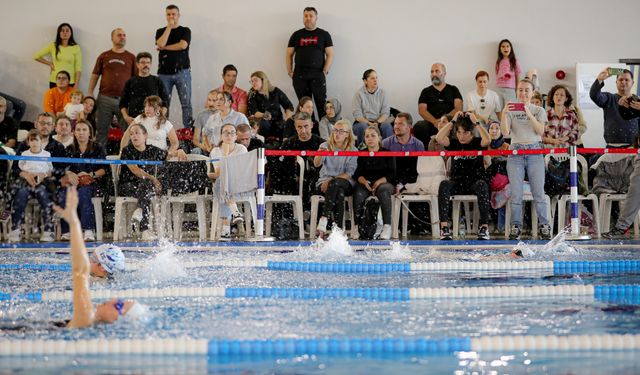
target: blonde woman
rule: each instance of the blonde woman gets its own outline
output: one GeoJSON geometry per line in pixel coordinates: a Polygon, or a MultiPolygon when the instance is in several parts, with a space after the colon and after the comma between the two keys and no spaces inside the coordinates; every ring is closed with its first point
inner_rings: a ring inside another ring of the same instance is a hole
{"type": "MultiPolygon", "coordinates": [[[[331,223],[337,227],[341,225],[344,213],[344,197],[351,194],[353,189],[354,183],[353,176],[357,168],[357,156],[336,156],[330,157],[316,156],[314,159],[314,164],[316,168],[322,166],[316,186],[318,193],[325,196],[324,208],[318,224],[318,235],[323,237],[327,230],[327,225],[331,223]]],[[[319,151],[358,151],[354,146],[355,137],[352,131],[351,123],[347,120],[339,120],[334,126],[327,142],[322,143],[319,148],[319,151]]]]}
{"type": "Polygon", "coordinates": [[[258,133],[268,139],[270,138],[280,140],[282,139],[284,127],[284,121],[290,118],[293,114],[294,107],[284,92],[271,84],[266,74],[260,70],[252,73],[250,78],[251,86],[248,97],[248,108],[249,118],[259,124],[259,128],[258,133]],[[283,119],[282,109],[284,109],[285,114],[283,119]]]}

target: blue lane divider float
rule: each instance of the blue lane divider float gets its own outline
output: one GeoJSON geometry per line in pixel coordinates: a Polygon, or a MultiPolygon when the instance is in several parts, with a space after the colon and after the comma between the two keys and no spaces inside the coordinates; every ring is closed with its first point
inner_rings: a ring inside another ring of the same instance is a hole
{"type": "Polygon", "coordinates": [[[327,338],[293,339],[253,340],[227,340],[213,339],[208,342],[208,354],[214,356],[240,356],[301,355],[311,353],[322,355],[386,353],[447,354],[459,351],[471,351],[471,338],[442,338],[436,339],[414,338],[327,338]]]}
{"type": "MultiPolygon", "coordinates": [[[[548,298],[589,297],[599,301],[623,304],[640,304],[640,285],[597,285],[564,284],[562,285],[543,285],[525,286],[521,285],[501,286],[414,288],[257,288],[187,287],[149,288],[114,290],[105,289],[95,290],[93,297],[98,300],[102,299],[121,298],[134,299],[180,297],[184,298],[207,297],[244,298],[273,298],[299,300],[342,299],[357,299],[374,301],[395,302],[432,299],[473,299],[496,298],[548,298]]],[[[26,301],[30,302],[51,301],[71,301],[74,295],[70,289],[65,291],[46,291],[0,292],[0,301],[26,301]]]]}
{"type": "MultiPolygon", "coordinates": [[[[253,261],[209,261],[184,264],[185,268],[194,268],[220,266],[225,267],[244,267],[265,268],[269,270],[326,273],[359,273],[368,274],[401,273],[432,271],[456,271],[527,270],[547,270],[556,275],[605,274],[640,273],[640,260],[604,260],[600,261],[517,261],[491,262],[465,262],[461,261],[449,262],[395,263],[382,263],[378,264],[364,263],[339,263],[305,262],[253,261]]],[[[28,264],[0,264],[0,270],[60,271],[71,271],[70,264],[28,264]]],[[[129,269],[137,269],[135,264],[130,264],[129,269]]]]}
{"type": "Polygon", "coordinates": [[[514,352],[553,351],[640,351],[640,335],[628,334],[595,334],[593,335],[520,335],[464,337],[424,338],[403,337],[395,338],[330,338],[266,339],[249,340],[231,339],[194,339],[186,337],[174,338],[116,339],[25,340],[4,340],[0,346],[0,357],[14,356],[97,355],[196,355],[224,358],[260,358],[275,356],[321,355],[325,356],[340,355],[419,354],[426,355],[444,355],[462,351],[510,353],[514,352]]]}

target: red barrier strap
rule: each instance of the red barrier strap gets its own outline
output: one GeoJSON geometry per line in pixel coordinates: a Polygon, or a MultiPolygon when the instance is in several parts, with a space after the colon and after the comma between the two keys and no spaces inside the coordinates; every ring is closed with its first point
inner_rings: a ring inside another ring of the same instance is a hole
{"type": "MultiPolygon", "coordinates": [[[[342,151],[292,150],[265,150],[265,156],[347,156],[370,157],[405,157],[409,156],[413,157],[422,156],[496,156],[548,154],[553,154],[568,153],[568,148],[546,148],[544,149],[510,150],[488,150],[466,151],[415,151],[411,152],[393,151],[382,151],[378,152],[360,151],[342,151]]],[[[626,154],[640,154],[639,149],[631,148],[578,148],[577,152],[581,154],[603,154],[607,153],[626,154]]]]}

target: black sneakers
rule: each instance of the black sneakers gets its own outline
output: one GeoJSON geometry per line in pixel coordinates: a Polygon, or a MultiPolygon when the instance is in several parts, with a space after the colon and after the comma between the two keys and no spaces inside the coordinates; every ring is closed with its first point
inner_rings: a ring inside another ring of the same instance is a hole
{"type": "Polygon", "coordinates": [[[477,238],[479,240],[489,240],[490,238],[489,229],[487,226],[484,226],[480,227],[477,238]]]}
{"type": "Polygon", "coordinates": [[[551,233],[551,228],[549,224],[543,224],[539,226],[539,235],[540,239],[545,240],[549,240],[552,238],[551,233]]]}
{"type": "Polygon", "coordinates": [[[601,234],[602,237],[606,239],[621,239],[626,238],[628,233],[628,229],[625,230],[614,227],[613,229],[608,232],[604,233],[601,234]]]}
{"type": "Polygon", "coordinates": [[[448,226],[444,226],[446,227],[442,227],[440,233],[440,239],[443,240],[452,240],[452,235],[450,230],[448,226]]]}
{"type": "Polygon", "coordinates": [[[509,237],[510,240],[518,240],[520,239],[521,231],[518,225],[515,224],[511,226],[509,237]]]}

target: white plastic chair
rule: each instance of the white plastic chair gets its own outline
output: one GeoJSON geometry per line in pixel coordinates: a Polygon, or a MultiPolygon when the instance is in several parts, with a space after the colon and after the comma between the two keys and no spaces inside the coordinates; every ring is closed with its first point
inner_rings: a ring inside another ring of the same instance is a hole
{"type": "MultiPolygon", "coordinates": [[[[199,241],[205,241],[207,232],[207,220],[206,216],[207,210],[207,202],[208,198],[206,192],[203,196],[197,192],[176,196],[167,195],[162,198],[162,203],[161,216],[167,220],[170,216],[173,229],[173,239],[180,240],[182,235],[182,231],[184,208],[184,204],[195,204],[198,221],[199,237],[199,241]]],[[[187,154],[189,161],[206,161],[209,159],[206,155],[187,154]]]]}
{"type": "MultiPolygon", "coordinates": [[[[310,239],[315,239],[316,237],[317,224],[318,218],[319,204],[325,202],[325,197],[322,195],[311,195],[311,205],[310,232],[310,239]]],[[[345,228],[346,221],[346,217],[348,216],[351,224],[351,238],[355,238],[357,232],[355,224],[355,208],[353,205],[353,200],[352,196],[346,196],[344,200],[345,208],[345,213],[343,216],[342,228],[345,228]]]]}
{"type": "MultiPolygon", "coordinates": [[[[600,212],[601,216],[600,220],[602,233],[609,232],[611,225],[611,217],[612,203],[615,202],[620,202],[620,203],[626,199],[626,194],[614,194],[604,193],[599,196],[600,212]]],[[[638,212],[635,219],[633,224],[634,230],[634,238],[640,237],[639,229],[640,227],[640,212],[638,212]]]]}
{"type": "Polygon", "coordinates": [[[297,156],[296,161],[299,167],[298,195],[281,195],[277,194],[269,196],[265,196],[265,232],[266,236],[271,236],[271,222],[272,220],[271,215],[273,204],[278,204],[289,203],[293,205],[294,218],[297,219],[299,230],[299,239],[304,239],[304,228],[303,205],[304,177],[305,165],[305,161],[301,156],[297,156]]]}
{"type": "Polygon", "coordinates": [[[428,203],[430,207],[430,212],[432,236],[435,239],[439,234],[440,227],[439,222],[439,211],[438,196],[429,194],[398,194],[392,200],[392,238],[398,238],[398,226],[401,209],[402,211],[402,237],[407,238],[408,226],[409,209],[408,207],[409,203],[420,202],[428,203]]]}
{"type": "MultiPolygon", "coordinates": [[[[113,241],[118,241],[121,237],[121,232],[123,231],[128,234],[128,232],[131,227],[130,220],[131,214],[137,207],[138,202],[137,198],[120,196],[118,188],[119,176],[119,172],[122,165],[120,164],[110,164],[113,180],[115,196],[114,224],[113,237],[113,241]]],[[[158,233],[162,233],[159,217],[159,208],[157,198],[152,201],[152,210],[151,210],[153,217],[152,223],[156,222],[158,233]]],[[[106,160],[118,160],[120,159],[119,155],[108,155],[106,160]]]]}
{"type": "MultiPolygon", "coordinates": [[[[581,218],[582,201],[591,201],[593,208],[593,216],[596,227],[596,237],[599,238],[601,233],[600,209],[598,201],[598,197],[594,194],[589,194],[586,196],[579,194],[578,197],[578,218],[581,218]]],[[[557,202],[558,227],[562,229],[566,225],[565,220],[568,203],[570,203],[570,194],[565,193],[558,197],[557,202]]],[[[582,174],[582,181],[585,187],[587,186],[588,164],[586,160],[583,156],[578,154],[577,157],[578,167],[582,174]]],[[[558,160],[563,161],[569,159],[569,155],[565,153],[557,153],[552,156],[558,160]]],[[[545,164],[547,164],[551,155],[548,153],[545,157],[545,164]]]]}
{"type": "MultiPolygon", "coordinates": [[[[454,237],[459,237],[460,210],[461,204],[464,208],[466,233],[478,233],[479,227],[478,223],[479,221],[479,210],[477,196],[472,194],[451,195],[452,211],[452,222],[453,224],[452,229],[454,237]],[[471,207],[473,203],[473,210],[471,207]]],[[[451,157],[447,159],[447,170],[450,176],[450,171],[452,158],[451,157]]]]}

